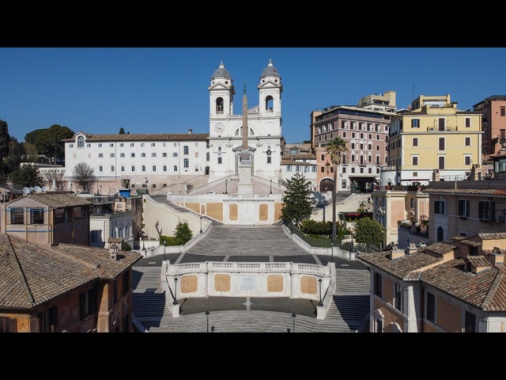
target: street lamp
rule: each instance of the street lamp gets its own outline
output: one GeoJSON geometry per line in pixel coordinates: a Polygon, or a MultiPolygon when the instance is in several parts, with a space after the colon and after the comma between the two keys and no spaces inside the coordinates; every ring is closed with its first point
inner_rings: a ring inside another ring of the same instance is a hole
{"type": "Polygon", "coordinates": [[[319,291],[320,295],[319,296],[320,298],[318,306],[323,306],[322,297],[321,284],[322,286],[322,280],[321,278],[318,280],[319,284],[319,291]]]}
{"type": "Polygon", "coordinates": [[[272,194],[272,178],[270,181],[270,194],[272,194]]]}
{"type": "Polygon", "coordinates": [[[293,320],[292,329],[295,334],[295,321],[296,315],[294,312],[292,315],[292,322],[293,320]]]}
{"type": "Polygon", "coordinates": [[[177,297],[177,289],[178,279],[176,276],[174,280],[175,284],[175,289],[173,305],[177,305],[178,304],[177,297]]]}
{"type": "Polygon", "coordinates": [[[207,311],[205,312],[206,318],[206,332],[209,333],[209,313],[210,315],[209,311],[207,311]]]}
{"type": "Polygon", "coordinates": [[[226,189],[225,190],[225,194],[228,194],[228,180],[225,180],[226,189]]]}
{"type": "Polygon", "coordinates": [[[335,242],[331,241],[331,262],[333,262],[333,251],[334,243],[335,242]]]}
{"type": "Polygon", "coordinates": [[[200,216],[200,233],[202,233],[203,232],[202,227],[202,216],[200,216]]]}

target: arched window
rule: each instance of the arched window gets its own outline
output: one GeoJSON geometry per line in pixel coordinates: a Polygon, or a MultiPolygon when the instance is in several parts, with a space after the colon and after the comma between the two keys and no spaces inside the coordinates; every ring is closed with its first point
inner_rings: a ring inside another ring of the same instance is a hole
{"type": "Polygon", "coordinates": [[[84,138],[83,136],[80,136],[79,135],[78,140],[77,144],[78,148],[83,148],[84,146],[84,138]]]}
{"type": "Polygon", "coordinates": [[[265,110],[269,112],[273,112],[273,97],[271,96],[267,96],[265,100],[265,110]]]}
{"type": "Polygon", "coordinates": [[[223,98],[219,97],[221,98],[217,98],[216,103],[216,112],[219,113],[223,113],[224,109],[224,103],[223,98]]]}

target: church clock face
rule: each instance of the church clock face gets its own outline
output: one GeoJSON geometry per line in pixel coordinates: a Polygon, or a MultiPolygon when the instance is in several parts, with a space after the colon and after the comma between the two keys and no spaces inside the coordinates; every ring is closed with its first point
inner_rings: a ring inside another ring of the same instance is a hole
{"type": "Polygon", "coordinates": [[[224,128],[223,124],[219,123],[221,124],[218,124],[214,127],[216,132],[219,133],[223,133],[224,129],[224,128]]]}

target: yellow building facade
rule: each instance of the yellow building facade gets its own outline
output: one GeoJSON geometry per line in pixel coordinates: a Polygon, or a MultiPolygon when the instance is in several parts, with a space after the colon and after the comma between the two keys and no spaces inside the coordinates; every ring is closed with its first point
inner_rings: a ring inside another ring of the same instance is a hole
{"type": "Polygon", "coordinates": [[[381,171],[380,185],[409,185],[420,184],[425,185],[432,180],[433,171],[437,169],[441,180],[448,181],[463,179],[469,176],[472,164],[482,165],[481,147],[482,143],[481,112],[458,110],[456,102],[451,102],[450,95],[438,96],[427,96],[421,95],[412,102],[411,109],[399,112],[392,120],[390,124],[388,147],[388,166],[381,171]]]}

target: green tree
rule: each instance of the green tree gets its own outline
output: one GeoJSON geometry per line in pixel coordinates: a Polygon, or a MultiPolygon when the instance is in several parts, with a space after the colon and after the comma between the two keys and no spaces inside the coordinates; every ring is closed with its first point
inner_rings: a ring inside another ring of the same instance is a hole
{"type": "Polygon", "coordinates": [[[40,175],[37,169],[31,165],[24,165],[17,168],[10,174],[10,178],[15,188],[42,186],[43,184],[43,179],[40,175]]]}
{"type": "Polygon", "coordinates": [[[179,222],[176,227],[176,229],[174,233],[174,236],[178,245],[183,245],[190,241],[192,237],[192,232],[186,222],[179,222]]]}
{"type": "Polygon", "coordinates": [[[94,169],[90,166],[84,162],[80,162],[74,167],[73,172],[73,178],[82,189],[86,193],[90,193],[93,188],[93,186],[97,181],[97,180],[94,174],[94,169]]]}
{"type": "MultiPolygon", "coordinates": [[[[10,136],[8,132],[8,125],[6,121],[0,120],[0,163],[3,163],[4,159],[9,156],[9,144],[10,136]]],[[[3,172],[2,170],[2,174],[6,174],[3,172]]]]}
{"type": "Polygon", "coordinates": [[[13,137],[10,137],[9,146],[9,152],[7,157],[2,161],[4,173],[9,174],[13,172],[17,168],[18,168],[22,158],[25,154],[24,148],[22,144],[18,143],[17,139],[13,137]]]}
{"type": "Polygon", "coordinates": [[[302,220],[309,219],[312,211],[311,194],[311,182],[304,177],[301,173],[297,172],[292,178],[287,180],[287,186],[284,194],[282,198],[283,205],[282,206],[282,219],[285,224],[291,223],[299,226],[302,220]]]}
{"type": "Polygon", "coordinates": [[[62,126],[55,124],[46,129],[37,129],[25,135],[25,142],[34,144],[41,155],[44,155],[53,160],[64,156],[64,140],[73,136],[74,132],[66,126],[62,126]]]}
{"type": "Polygon", "coordinates": [[[360,219],[356,222],[354,232],[354,236],[357,242],[362,243],[369,247],[380,248],[385,243],[386,237],[386,229],[376,220],[369,218],[365,217],[360,219]]]}
{"type": "Polygon", "coordinates": [[[333,165],[333,180],[332,203],[332,228],[331,239],[334,240],[336,239],[336,204],[337,182],[337,175],[339,166],[341,163],[341,154],[347,151],[346,141],[338,136],[328,142],[326,146],[326,150],[330,157],[331,162],[333,165]]]}

